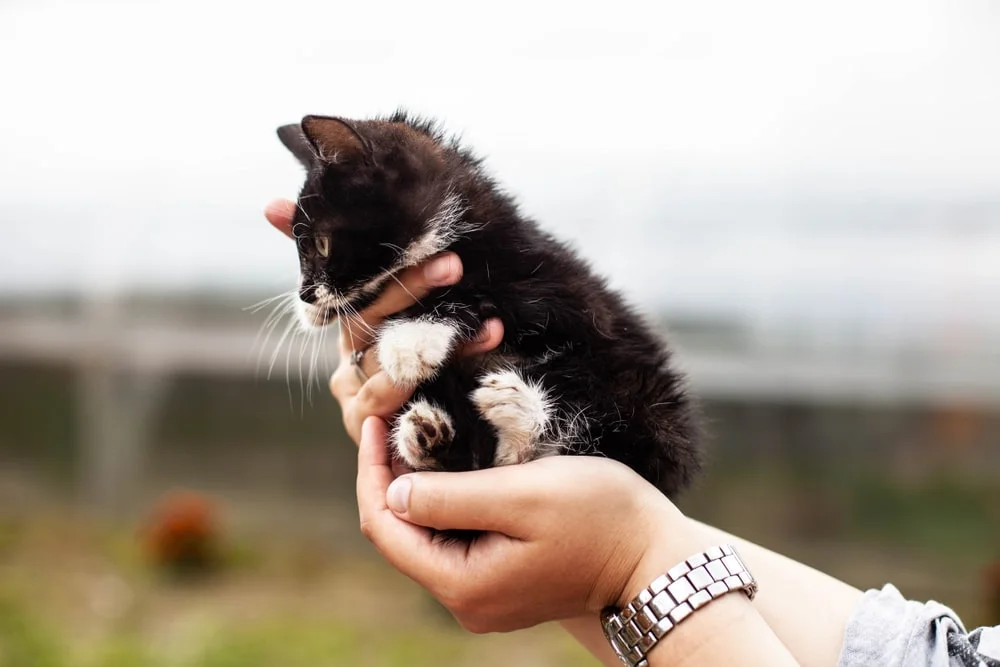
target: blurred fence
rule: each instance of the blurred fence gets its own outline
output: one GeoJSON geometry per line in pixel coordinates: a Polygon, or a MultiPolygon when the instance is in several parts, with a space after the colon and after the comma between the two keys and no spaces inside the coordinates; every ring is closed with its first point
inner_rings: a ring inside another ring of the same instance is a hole
{"type": "MultiPolygon", "coordinates": [[[[745,323],[670,319],[664,320],[695,394],[709,406],[712,445],[720,458],[775,454],[789,461],[858,457],[892,462],[904,468],[972,458],[980,469],[997,469],[1000,399],[1000,355],[984,355],[982,350],[890,348],[857,337],[851,346],[831,344],[831,340],[767,336],[745,323]]],[[[125,504],[151,466],[152,449],[177,391],[193,382],[225,381],[233,394],[250,396],[269,375],[282,385],[277,408],[303,420],[307,388],[323,416],[337,413],[322,384],[336,358],[331,342],[317,352],[322,370],[313,377],[305,371],[314,365],[311,343],[277,346],[280,336],[260,337],[261,318],[246,314],[230,301],[215,304],[110,298],[63,304],[63,308],[10,307],[0,317],[0,359],[23,366],[58,367],[70,373],[72,391],[69,399],[76,445],[75,475],[86,500],[107,508],[125,504]]],[[[234,440],[246,436],[246,406],[238,406],[226,418],[234,440]]],[[[229,465],[238,480],[240,463],[249,463],[243,456],[229,465]]],[[[197,461],[212,458],[208,452],[200,452],[197,461]]]]}

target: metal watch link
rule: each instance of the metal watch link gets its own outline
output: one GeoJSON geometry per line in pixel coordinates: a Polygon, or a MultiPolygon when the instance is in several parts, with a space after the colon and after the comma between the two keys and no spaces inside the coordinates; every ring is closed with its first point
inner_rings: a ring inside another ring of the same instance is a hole
{"type": "Polygon", "coordinates": [[[751,601],[757,593],[757,583],[732,545],[725,544],[711,548],[687,559],[657,578],[622,610],[610,606],[601,613],[602,628],[614,651],[626,667],[648,667],[646,656],[659,641],[678,624],[695,611],[712,600],[734,591],[743,591],[751,601]]]}

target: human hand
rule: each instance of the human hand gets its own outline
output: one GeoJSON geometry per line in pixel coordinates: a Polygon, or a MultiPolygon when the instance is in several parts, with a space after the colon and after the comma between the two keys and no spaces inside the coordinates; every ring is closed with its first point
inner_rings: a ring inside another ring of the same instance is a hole
{"type": "Polygon", "coordinates": [[[608,604],[621,605],[629,601],[663,571],[709,545],[667,498],[627,467],[609,459],[575,456],[551,457],[519,465],[460,473],[419,472],[395,477],[386,444],[387,426],[381,419],[366,419],[360,445],[357,490],[362,532],[392,565],[427,589],[453,613],[462,626],[473,632],[512,631],[545,622],[596,614],[608,604]],[[431,529],[487,531],[470,544],[437,540],[431,529]]]}
{"type": "MultiPolygon", "coordinates": [[[[397,282],[389,286],[378,299],[355,317],[343,318],[339,343],[339,364],[330,381],[331,392],[340,405],[347,434],[356,442],[360,441],[362,423],[369,416],[388,418],[397,413],[412,395],[413,388],[402,388],[394,384],[379,367],[376,354],[363,353],[360,366],[364,377],[351,362],[352,352],[370,349],[375,334],[386,317],[410,307],[434,288],[454,284],[462,280],[462,262],[455,253],[443,253],[400,273],[397,282]]],[[[477,339],[463,346],[458,354],[465,356],[481,354],[498,346],[503,338],[503,326],[496,318],[486,321],[477,339]]],[[[266,207],[265,216],[272,225],[287,236],[293,238],[291,228],[296,204],[288,200],[275,200],[266,207]]]]}

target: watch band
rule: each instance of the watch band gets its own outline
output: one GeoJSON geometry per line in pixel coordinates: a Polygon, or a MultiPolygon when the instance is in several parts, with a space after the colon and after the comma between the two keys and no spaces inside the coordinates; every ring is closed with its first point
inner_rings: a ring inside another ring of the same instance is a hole
{"type": "Polygon", "coordinates": [[[602,627],[615,652],[626,667],[648,667],[646,656],[662,637],[696,610],[712,600],[734,591],[743,591],[752,601],[757,591],[757,583],[732,545],[724,544],[697,554],[680,563],[656,579],[621,610],[609,606],[601,614],[602,627]]]}

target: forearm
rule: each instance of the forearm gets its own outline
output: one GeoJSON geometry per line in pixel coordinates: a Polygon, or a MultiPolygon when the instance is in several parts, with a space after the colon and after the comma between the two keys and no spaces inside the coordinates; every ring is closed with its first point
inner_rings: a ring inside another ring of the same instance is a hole
{"type": "Polygon", "coordinates": [[[615,655],[601,628],[598,616],[585,616],[561,621],[560,625],[606,667],[621,667],[621,662],[615,655]]]}
{"type": "MultiPolygon", "coordinates": [[[[778,667],[798,664],[793,656],[776,636],[746,597],[738,593],[732,593],[701,608],[671,630],[647,656],[649,667],[682,667],[690,665],[734,665],[778,667]]],[[[596,617],[583,617],[562,622],[562,626],[607,667],[620,667],[621,663],[612,652],[596,617]]]]}
{"type": "MultiPolygon", "coordinates": [[[[847,619],[862,595],[861,591],[796,561],[697,521],[690,520],[691,534],[678,537],[683,541],[706,546],[724,543],[734,544],[758,581],[759,591],[753,603],[756,619],[744,618],[739,631],[756,625],[762,641],[753,643],[760,655],[772,655],[771,637],[779,640],[799,665],[835,665],[839,657],[847,619]]],[[[620,665],[610,648],[596,617],[585,617],[562,622],[563,627],[608,667],[620,665]]],[[[710,618],[705,618],[712,603],[684,622],[664,642],[664,646],[678,646],[691,632],[696,639],[699,625],[710,618]]],[[[708,650],[725,651],[729,640],[717,635],[717,646],[703,646],[701,656],[709,665],[708,650]]],[[[670,649],[658,648],[656,652],[663,654],[673,653],[670,649]]],[[[739,664],[746,664],[747,656],[745,652],[739,659],[739,664]]],[[[663,571],[672,566],[672,562],[662,562],[663,571]]],[[[711,660],[719,659],[725,665],[722,655],[716,655],[711,660]]]]}
{"type": "Polygon", "coordinates": [[[713,543],[727,542],[734,545],[758,581],[759,591],[753,603],[762,617],[801,665],[836,665],[842,648],[847,621],[863,593],[859,590],[812,568],[760,546],[710,526],[691,520],[695,525],[709,535],[713,543]]]}

